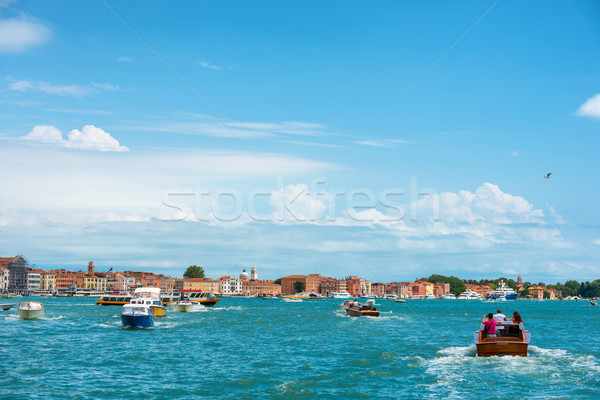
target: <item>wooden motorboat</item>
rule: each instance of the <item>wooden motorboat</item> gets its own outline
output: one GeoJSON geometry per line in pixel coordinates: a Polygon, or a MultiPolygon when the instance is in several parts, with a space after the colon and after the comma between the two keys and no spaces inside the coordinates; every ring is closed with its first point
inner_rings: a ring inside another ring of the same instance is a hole
{"type": "Polygon", "coordinates": [[[362,303],[354,302],[350,302],[345,305],[344,309],[349,316],[357,317],[364,316],[378,317],[379,313],[374,306],[362,303]]]}
{"type": "Polygon", "coordinates": [[[530,335],[529,331],[523,329],[523,325],[513,323],[509,321],[505,321],[497,324],[496,332],[498,336],[490,338],[485,336],[483,328],[475,332],[474,336],[474,340],[477,347],[477,355],[480,357],[499,356],[504,355],[527,357],[528,345],[530,341],[530,335]],[[503,327],[503,329],[498,329],[498,327],[503,327]]]}
{"type": "Polygon", "coordinates": [[[23,302],[19,303],[18,310],[20,318],[28,320],[32,320],[41,319],[44,315],[45,311],[42,303],[38,302],[23,302]]]}
{"type": "Polygon", "coordinates": [[[186,298],[184,299],[179,300],[175,301],[172,301],[169,305],[169,307],[172,307],[175,311],[182,312],[191,312],[195,310],[196,308],[196,303],[193,302],[186,298]]]}

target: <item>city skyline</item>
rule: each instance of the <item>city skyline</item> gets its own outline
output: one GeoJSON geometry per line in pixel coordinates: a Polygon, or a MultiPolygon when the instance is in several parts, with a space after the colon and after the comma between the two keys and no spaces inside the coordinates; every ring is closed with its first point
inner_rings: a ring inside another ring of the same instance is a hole
{"type": "Polygon", "coordinates": [[[0,252],[5,256],[23,253],[31,264],[75,268],[94,259],[97,265],[181,276],[188,265],[198,264],[220,276],[241,265],[259,265],[263,276],[276,278],[300,271],[331,276],[360,275],[376,283],[439,274],[475,279],[523,275],[536,282],[590,281],[598,278],[600,247],[596,150],[600,144],[600,55],[593,50],[599,37],[600,6],[593,1],[559,2],[464,1],[457,3],[346,3],[182,3],[58,2],[0,0],[0,162],[3,190],[0,194],[0,252]]]}

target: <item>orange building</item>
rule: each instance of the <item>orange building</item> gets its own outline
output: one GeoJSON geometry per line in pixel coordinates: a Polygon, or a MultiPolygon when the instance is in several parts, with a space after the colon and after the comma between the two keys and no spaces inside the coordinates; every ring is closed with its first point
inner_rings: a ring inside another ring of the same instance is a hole
{"type": "Polygon", "coordinates": [[[309,292],[313,292],[318,293],[320,290],[320,285],[322,281],[329,278],[318,276],[320,275],[292,275],[281,278],[281,293],[288,294],[296,293],[294,286],[295,282],[303,282],[305,287],[304,291],[309,292]]]}
{"type": "Polygon", "coordinates": [[[281,285],[275,284],[274,281],[264,280],[243,280],[242,285],[242,294],[250,296],[257,296],[265,294],[276,295],[281,294],[281,285]]]}
{"type": "Polygon", "coordinates": [[[544,290],[545,292],[546,288],[541,286],[530,286],[528,289],[531,296],[535,299],[543,299],[544,295],[544,290]]]}

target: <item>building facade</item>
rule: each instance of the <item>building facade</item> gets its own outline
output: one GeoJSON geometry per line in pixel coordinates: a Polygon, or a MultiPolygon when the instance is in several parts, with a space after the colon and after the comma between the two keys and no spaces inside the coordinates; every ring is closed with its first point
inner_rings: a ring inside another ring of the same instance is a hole
{"type": "Polygon", "coordinates": [[[0,266],[3,266],[9,270],[9,291],[16,292],[25,292],[27,289],[27,273],[26,269],[29,262],[21,255],[16,255],[18,256],[5,258],[7,257],[0,258],[0,266]]]}

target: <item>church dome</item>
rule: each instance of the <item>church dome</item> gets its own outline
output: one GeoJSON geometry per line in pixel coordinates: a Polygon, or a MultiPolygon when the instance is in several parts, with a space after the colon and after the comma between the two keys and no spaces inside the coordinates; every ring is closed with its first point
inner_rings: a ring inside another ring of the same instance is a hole
{"type": "Polygon", "coordinates": [[[240,274],[239,279],[249,279],[249,274],[247,273],[245,268],[244,268],[242,273],[240,274]]]}

